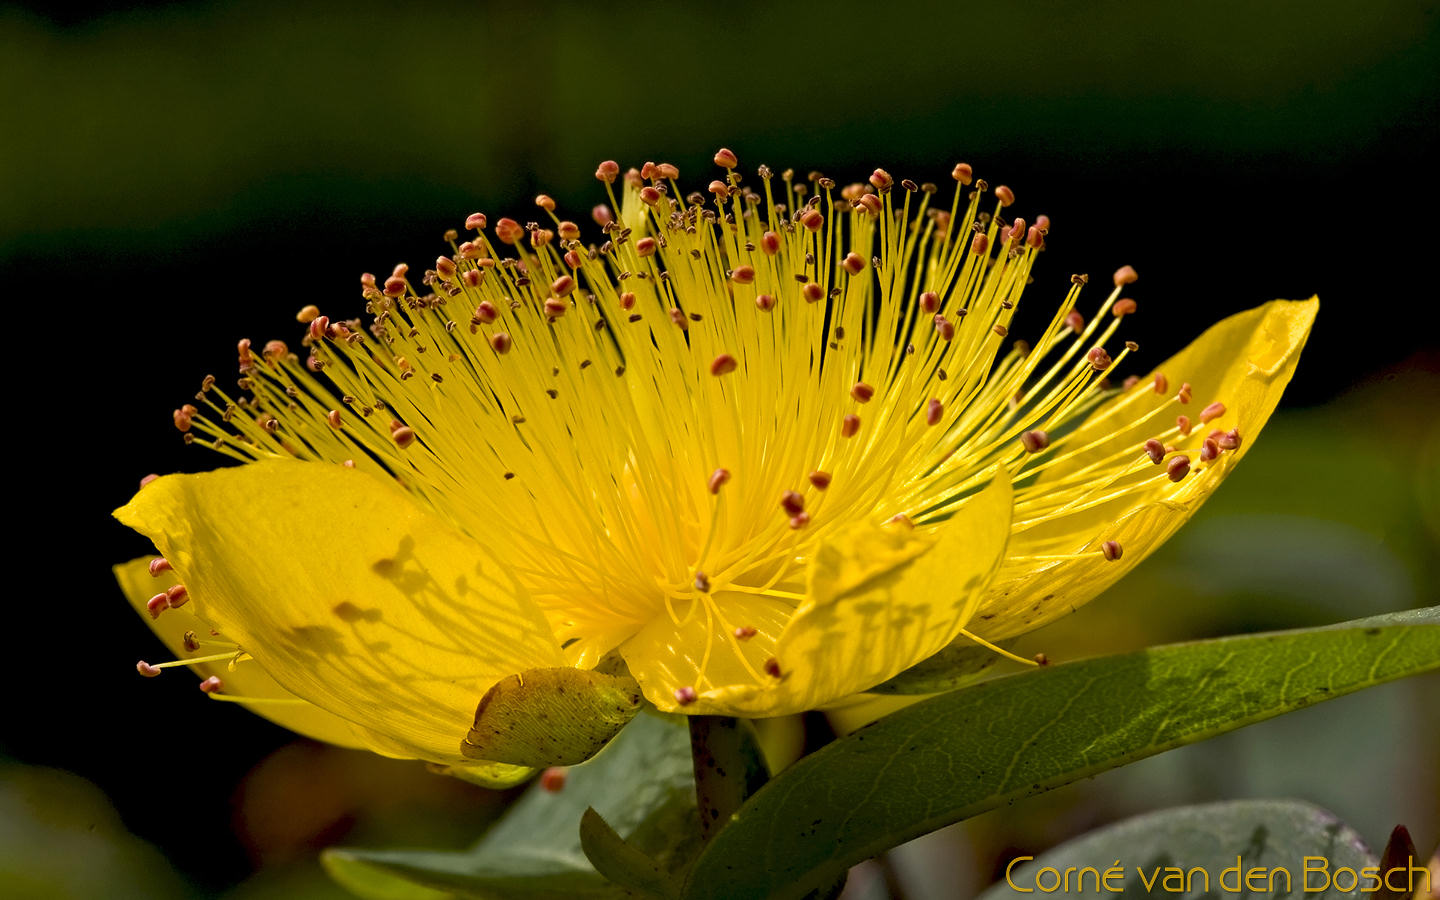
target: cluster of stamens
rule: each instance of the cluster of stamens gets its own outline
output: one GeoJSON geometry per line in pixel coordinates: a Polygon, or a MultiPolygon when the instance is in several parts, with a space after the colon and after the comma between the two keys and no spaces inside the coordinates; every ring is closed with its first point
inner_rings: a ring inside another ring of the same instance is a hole
{"type": "MultiPolygon", "coordinates": [[[[1134,379],[1117,401],[1108,380],[1137,344],[1111,342],[1136,302],[1120,293],[1138,277],[1129,265],[1114,273],[1113,289],[1088,320],[1076,307],[1089,277],[1079,274],[1035,345],[1009,339],[1011,321],[1050,230],[1049,217],[1009,218],[1016,194],[976,178],[966,163],[953,167],[954,199],[943,205],[937,189],[875,171],[866,181],[841,188],[818,172],[802,178],[760,167],[758,190],[747,186],[733,153],[721,149],[707,193],[680,194],[678,168],[661,162],[625,172],[608,160],[596,170],[610,200],[589,214],[601,238],[583,244],[578,223],[560,218],[550,196],[535,198],[543,222],[473,215],[446,236],[451,249],[416,279],[405,264],[360,280],[369,321],[331,319],[309,304],[296,317],[307,328],[298,353],[281,342],[239,344],[239,393],[227,393],[213,376],[173,418],[186,440],[245,461],[285,456],[364,469],[396,480],[422,502],[509,562],[545,609],[565,646],[665,615],[681,628],[698,613],[711,623],[703,658],[724,643],[759,682],[784,677],[778,660],[750,647],[776,638],[726,613],[725,593],[758,594],[793,605],[802,600],[804,566],[817,545],[857,520],[930,532],[1003,469],[1015,488],[1014,530],[1020,532],[1153,485],[1150,462],[1175,483],[1241,445],[1234,428],[1196,439],[1186,414],[1144,444],[1049,481],[1037,477],[1104,442],[1076,443],[1073,426],[1094,416],[1113,417],[1115,434],[1192,402],[1188,383],[1171,395],[1166,375],[1154,375],[1153,391],[1172,400],[1151,409],[1134,379]]],[[[1097,534],[1088,549],[1059,546],[1028,561],[1122,557],[1119,542],[1097,534]]],[[[173,588],[150,601],[152,616],[186,602],[173,588]]],[[[682,706],[707,687],[703,661],[693,684],[675,692],[682,706]]],[[[1218,401],[1198,412],[1200,426],[1225,415],[1218,401]]]]}

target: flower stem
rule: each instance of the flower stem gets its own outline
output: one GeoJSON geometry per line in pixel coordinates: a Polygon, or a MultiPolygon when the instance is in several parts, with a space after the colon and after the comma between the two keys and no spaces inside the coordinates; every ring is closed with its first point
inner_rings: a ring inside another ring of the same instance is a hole
{"type": "Polygon", "coordinates": [[[753,730],[745,723],[731,717],[709,716],[689,716],[692,755],[702,838],[707,841],[724,826],[747,799],[768,780],[769,774],[753,730]]]}

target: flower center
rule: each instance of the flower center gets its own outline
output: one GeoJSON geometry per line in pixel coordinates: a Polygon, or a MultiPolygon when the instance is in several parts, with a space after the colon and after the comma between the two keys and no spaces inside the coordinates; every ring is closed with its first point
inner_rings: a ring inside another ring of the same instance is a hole
{"type": "MultiPolygon", "coordinates": [[[[756,635],[757,625],[729,617],[726,597],[757,593],[792,606],[803,598],[803,567],[816,545],[857,519],[933,529],[1003,466],[1016,485],[1016,532],[1033,532],[1024,560],[1068,559],[1079,549],[1045,537],[1046,524],[1210,462],[1224,445],[1212,437],[1184,450],[1195,425],[1130,395],[1100,412],[1115,428],[1079,444],[1069,436],[1110,395],[1105,380],[1136,346],[1105,350],[1135,302],[1119,295],[1135,276],[1127,266],[1088,323],[1075,308],[1087,276],[1073,276],[1068,293],[1033,348],[1008,338],[1011,322],[1050,224],[1005,218],[1014,193],[1001,185],[986,204],[987,185],[961,164],[948,208],[935,204],[936,186],[893,181],[884,171],[843,189],[814,172],[807,183],[762,167],[758,191],[745,186],[729,154],[717,155],[726,177],[682,199],[674,166],[650,164],[623,177],[609,162],[598,171],[611,200],[591,213],[605,240],[583,246],[577,224],[556,217],[550,197],[536,198],[550,223],[499,221],[490,237],[483,214],[469,217],[470,240],[450,232],[451,252],[416,280],[403,263],[387,278],[361,277],[370,322],[332,320],[306,306],[305,361],[279,342],[239,345],[241,395],[231,398],[208,376],[196,401],[174,414],[187,439],[244,461],[278,455],[341,463],[386,475],[511,563],[567,643],[592,642],[600,653],[662,614],[680,625],[699,615],[720,626],[757,679],[738,644],[756,635]],[[1155,441],[1088,460],[1109,435],[1154,419],[1155,441]]],[[[1120,554],[1112,541],[1084,553],[1120,554]]],[[[1187,384],[1172,402],[1189,403],[1187,384]]]]}

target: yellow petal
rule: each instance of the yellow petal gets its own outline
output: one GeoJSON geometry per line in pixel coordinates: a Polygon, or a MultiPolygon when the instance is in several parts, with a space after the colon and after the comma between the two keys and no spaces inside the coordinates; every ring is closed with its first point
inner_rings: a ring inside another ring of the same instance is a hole
{"type": "MultiPolygon", "coordinates": [[[[227,693],[256,699],[261,702],[243,702],[247,709],[285,728],[318,740],[358,749],[364,745],[349,722],[297,697],[276,683],[259,665],[252,661],[238,663],[232,671],[224,660],[188,666],[201,679],[216,676],[222,678],[227,693]]],[[[173,572],[164,572],[152,578],[148,569],[151,557],[143,557],[112,567],[115,577],[131,606],[145,620],[175,658],[182,659],[224,649],[206,646],[193,653],[185,650],[185,633],[192,630],[201,640],[223,640],[210,634],[211,625],[194,614],[197,604],[191,603],[152,619],[146,609],[147,599],[177,583],[173,572]]]]}
{"type": "Polygon", "coordinates": [[[967,502],[931,537],[903,529],[858,524],[822,545],[810,562],[807,596],[787,625],[775,647],[781,676],[762,686],[744,685],[703,693],[696,705],[715,711],[748,716],[775,716],[819,707],[870,688],[936,652],[958,636],[970,620],[1003,557],[1009,532],[1012,496],[1008,477],[1002,474],[967,502]]]}
{"type": "Polygon", "coordinates": [[[197,475],[170,475],[151,483],[115,514],[122,522],[151,538],[192,593],[199,614],[247,651],[285,689],[342,718],[364,726],[372,747],[388,754],[457,765],[474,764],[459,752],[479,700],[497,680],[521,670],[563,665],[561,652],[541,612],[500,561],[492,559],[481,545],[422,508],[397,487],[373,475],[332,465],[274,460],[197,475]]]}
{"type": "Polygon", "coordinates": [[[1097,447],[1043,473],[1039,489],[1112,454],[1132,447],[1138,460],[1144,441],[1175,423],[1170,411],[1146,423],[1116,429],[1117,425],[1166,403],[1183,381],[1192,384],[1193,400],[1187,407],[1171,407],[1192,417],[1195,427],[1189,440],[1173,439],[1178,446],[1195,447],[1212,430],[1238,428],[1243,442],[1238,450],[1228,451],[1203,471],[1193,471],[1178,484],[1160,476],[1151,487],[1028,529],[1020,515],[1005,564],[982,605],[973,631],[993,641],[1024,633],[1062,616],[1098,595],[1170,537],[1200,506],[1251,447],[1294,373],[1318,308],[1318,298],[1301,301],[1275,301],[1217,322],[1190,346],[1155,369],[1167,376],[1171,390],[1164,396],[1153,393],[1153,375],[1097,411],[1071,438],[1072,446],[1082,446],[1114,432],[1097,447]],[[1111,562],[1097,554],[1085,559],[1043,562],[1026,560],[1027,555],[1096,551],[1104,540],[1117,540],[1124,549],[1121,559],[1111,562]],[[1226,405],[1226,414],[1206,425],[1199,424],[1199,411],[1217,399],[1226,405]],[[1105,418],[1107,408],[1132,397],[1123,415],[1105,418]]]}

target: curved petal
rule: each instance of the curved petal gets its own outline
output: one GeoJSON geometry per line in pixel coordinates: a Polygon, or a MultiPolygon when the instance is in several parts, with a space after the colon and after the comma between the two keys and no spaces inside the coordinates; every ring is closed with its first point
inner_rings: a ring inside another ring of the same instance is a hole
{"type": "Polygon", "coordinates": [[[620,651],[648,701],[663,711],[699,714],[737,714],[728,708],[714,706],[709,693],[732,686],[753,684],[762,679],[765,661],[774,655],[776,643],[794,612],[793,603],[769,596],[721,590],[712,595],[713,604],[708,608],[698,600],[694,609],[681,604],[677,610],[678,624],[668,616],[658,616],[619,647],[620,651]],[[676,691],[691,686],[701,693],[698,702],[681,707],[676,698],[676,691]],[[734,628],[752,626],[756,634],[744,641],[735,639],[734,628]]]}
{"type": "Polygon", "coordinates": [[[874,686],[936,652],[957,637],[970,620],[1002,560],[1009,533],[1012,496],[1008,477],[1003,474],[964,504],[931,537],[902,529],[858,524],[820,547],[810,562],[807,597],[783,630],[774,652],[780,675],[763,685],[738,685],[700,694],[701,711],[756,717],[781,715],[820,707],[874,686]]]}
{"type": "MultiPolygon", "coordinates": [[[[247,709],[283,727],[314,739],[351,748],[361,748],[365,745],[349,722],[297,697],[279,685],[254,661],[239,662],[232,671],[224,660],[190,665],[190,669],[202,679],[217,675],[224,681],[227,693],[254,699],[259,702],[241,702],[247,709]]],[[[194,614],[196,604],[189,604],[152,619],[145,605],[151,596],[177,583],[173,572],[164,572],[155,578],[149,574],[150,557],[143,557],[112,567],[115,578],[133,609],[146,621],[177,660],[206,654],[224,648],[205,646],[193,653],[185,650],[185,634],[192,631],[203,640],[224,640],[223,636],[211,636],[211,625],[194,614]]]]}
{"type": "Polygon", "coordinates": [[[1180,409],[1197,421],[1189,439],[1176,437],[1169,443],[1180,448],[1197,448],[1209,431],[1238,429],[1243,441],[1238,449],[1225,452],[1213,463],[1175,483],[1145,464],[1145,487],[1040,524],[1028,524],[1020,514],[1006,561],[979,611],[975,632],[993,641],[1024,633],[1062,616],[1097,596],[1171,536],[1202,504],[1251,447],[1293,375],[1318,308],[1318,298],[1301,301],[1278,300],[1220,321],[1184,350],[1154,370],[1166,374],[1173,391],[1163,396],[1153,393],[1153,375],[1095,412],[1069,439],[1072,446],[1098,445],[1043,473],[1036,490],[1083,471],[1086,466],[1132,448],[1140,460],[1144,441],[1174,423],[1169,417],[1117,428],[1118,415],[1106,418],[1107,410],[1125,402],[1124,422],[1167,404],[1179,383],[1190,382],[1195,402],[1180,409]],[[1088,558],[1047,562],[1027,559],[1033,555],[1097,551],[1104,540],[1117,540],[1124,549],[1120,559],[1108,562],[1098,553],[1088,558]],[[1207,425],[1198,424],[1199,411],[1216,399],[1224,403],[1227,412],[1207,425]]]}
{"type": "Polygon", "coordinates": [[[459,752],[481,696],[502,677],[525,669],[564,665],[561,651],[540,610],[500,562],[491,558],[482,546],[418,505],[401,489],[373,475],[327,464],[274,460],[197,475],[169,475],[151,483],[115,514],[122,522],[151,538],[190,590],[201,616],[246,650],[285,689],[365,729],[369,745],[382,752],[455,765],[474,764],[459,752]]]}

